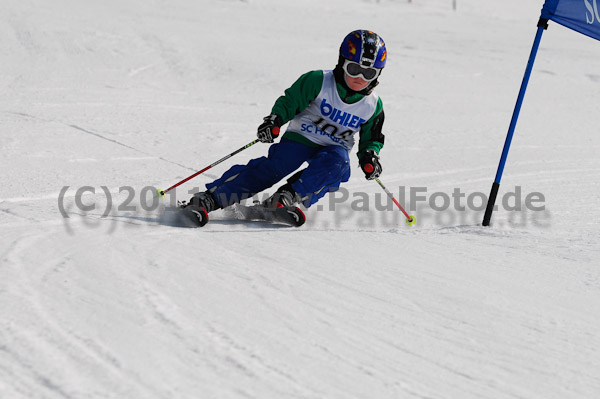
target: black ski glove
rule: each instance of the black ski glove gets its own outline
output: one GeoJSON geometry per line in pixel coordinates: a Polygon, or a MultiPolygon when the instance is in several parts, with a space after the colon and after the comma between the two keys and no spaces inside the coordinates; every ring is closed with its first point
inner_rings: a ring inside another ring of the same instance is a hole
{"type": "Polygon", "coordinates": [[[365,174],[366,180],[372,180],[378,178],[382,172],[382,167],[379,161],[379,156],[372,150],[366,150],[361,156],[359,160],[361,168],[365,174]]]}
{"type": "Polygon", "coordinates": [[[279,135],[281,125],[283,124],[282,118],[278,115],[272,114],[262,119],[265,121],[258,127],[257,136],[259,141],[265,143],[273,143],[274,139],[279,135]]]}

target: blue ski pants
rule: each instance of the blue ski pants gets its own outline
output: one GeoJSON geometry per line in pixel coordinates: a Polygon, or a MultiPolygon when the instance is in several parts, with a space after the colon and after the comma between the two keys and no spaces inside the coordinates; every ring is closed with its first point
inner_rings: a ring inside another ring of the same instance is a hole
{"type": "Polygon", "coordinates": [[[279,143],[270,145],[267,157],[254,158],[245,165],[235,165],[228,170],[218,179],[206,185],[207,189],[212,192],[221,208],[251,197],[276,184],[286,176],[298,169],[304,162],[308,162],[308,167],[292,177],[289,181],[296,193],[300,195],[304,206],[309,207],[329,192],[336,191],[342,182],[347,182],[350,177],[349,155],[347,150],[339,146],[326,146],[314,148],[298,142],[286,139],[282,139],[279,143]]]}

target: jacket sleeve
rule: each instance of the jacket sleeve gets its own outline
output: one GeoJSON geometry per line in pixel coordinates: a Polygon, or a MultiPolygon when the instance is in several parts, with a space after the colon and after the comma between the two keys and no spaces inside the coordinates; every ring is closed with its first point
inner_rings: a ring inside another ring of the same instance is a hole
{"type": "Polygon", "coordinates": [[[376,109],[372,117],[365,123],[361,127],[360,132],[359,149],[357,154],[359,159],[366,150],[374,150],[378,155],[384,144],[385,137],[382,132],[382,130],[384,119],[384,113],[381,99],[378,99],[376,109]]]}
{"type": "Polygon", "coordinates": [[[277,99],[270,113],[278,115],[282,118],[284,124],[293,119],[299,113],[306,109],[310,103],[315,99],[321,90],[323,82],[323,71],[319,70],[306,73],[303,75],[285,91],[284,95],[277,99]]]}

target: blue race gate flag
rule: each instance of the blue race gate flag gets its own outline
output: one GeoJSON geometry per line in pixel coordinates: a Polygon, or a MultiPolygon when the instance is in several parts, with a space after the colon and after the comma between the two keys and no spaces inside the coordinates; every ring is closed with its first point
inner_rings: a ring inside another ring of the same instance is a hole
{"type": "Polygon", "coordinates": [[[538,28],[526,70],[506,138],[505,143],[494,182],[491,189],[483,220],[483,226],[489,226],[507,157],[527,87],[541,39],[543,31],[548,28],[548,21],[550,20],[600,41],[600,0],[546,0],[538,24],[538,28]]]}
{"type": "Polygon", "coordinates": [[[600,0],[546,0],[542,10],[541,18],[550,20],[600,41],[600,0]]]}

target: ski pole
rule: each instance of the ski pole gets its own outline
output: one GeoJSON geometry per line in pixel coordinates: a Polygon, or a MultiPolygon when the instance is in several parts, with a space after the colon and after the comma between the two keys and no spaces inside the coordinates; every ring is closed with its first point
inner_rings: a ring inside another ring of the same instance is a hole
{"type": "MultiPolygon", "coordinates": [[[[242,147],[222,158],[190,176],[172,186],[165,190],[157,189],[157,194],[158,192],[159,197],[164,197],[166,193],[184,183],[208,170],[244,150],[261,141],[257,139],[253,141],[242,147]]],[[[273,130],[273,134],[276,138],[279,134],[279,128],[274,127],[273,130]]]]}
{"type": "Polygon", "coordinates": [[[411,226],[415,224],[416,222],[416,217],[414,216],[409,216],[407,212],[405,210],[393,195],[385,186],[380,180],[379,178],[375,178],[376,181],[386,193],[393,201],[406,217],[406,223],[411,226]]]}

